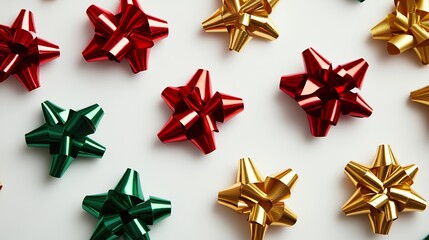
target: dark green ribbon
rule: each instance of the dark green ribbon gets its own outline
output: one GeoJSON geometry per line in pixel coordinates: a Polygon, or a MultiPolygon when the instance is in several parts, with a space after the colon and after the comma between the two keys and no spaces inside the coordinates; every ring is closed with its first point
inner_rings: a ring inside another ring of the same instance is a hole
{"type": "Polygon", "coordinates": [[[82,206],[83,209],[98,219],[99,221],[93,234],[90,240],[106,240],[117,239],[123,236],[125,240],[150,240],[148,233],[150,229],[148,226],[158,222],[171,215],[171,202],[167,200],[151,196],[145,201],[141,188],[140,179],[138,172],[128,168],[116,187],[106,193],[86,196],[83,201],[82,206]]]}
{"type": "Polygon", "coordinates": [[[102,158],[106,148],[86,136],[95,132],[96,128],[104,113],[101,107],[97,104],[88,107],[78,111],[63,109],[49,101],[45,101],[42,105],[43,114],[46,122],[40,127],[25,135],[27,145],[31,147],[49,147],[52,158],[52,162],[50,171],[50,175],[54,177],[60,178],[71,164],[75,158],[79,156],[85,157],[102,158]]]}

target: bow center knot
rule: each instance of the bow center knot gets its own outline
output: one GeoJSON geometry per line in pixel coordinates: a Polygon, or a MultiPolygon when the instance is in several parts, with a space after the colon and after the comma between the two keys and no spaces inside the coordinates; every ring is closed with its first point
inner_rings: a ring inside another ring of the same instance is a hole
{"type": "Polygon", "coordinates": [[[36,35],[32,32],[21,29],[16,29],[14,33],[13,39],[11,41],[9,45],[9,47],[12,53],[18,54],[22,54],[27,53],[30,47],[34,42],[35,38],[36,40],[36,35]]]}
{"type": "Polygon", "coordinates": [[[239,24],[246,26],[246,27],[250,25],[250,22],[251,14],[247,13],[240,12],[238,15],[238,20],[237,20],[239,24]]]}

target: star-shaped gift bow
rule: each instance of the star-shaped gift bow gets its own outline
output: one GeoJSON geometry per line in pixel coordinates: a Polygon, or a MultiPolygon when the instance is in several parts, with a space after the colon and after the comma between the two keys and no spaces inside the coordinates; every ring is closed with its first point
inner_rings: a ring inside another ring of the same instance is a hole
{"type": "Polygon", "coordinates": [[[239,52],[252,37],[259,37],[270,40],[278,38],[279,34],[272,22],[268,17],[272,10],[279,1],[280,0],[242,0],[238,1],[230,0],[222,0],[222,6],[211,16],[203,22],[203,26],[206,32],[228,32],[230,37],[229,45],[229,49],[239,52]]]}
{"type": "Polygon", "coordinates": [[[151,230],[148,226],[156,223],[171,215],[171,202],[167,200],[151,196],[145,201],[141,188],[140,179],[138,172],[130,169],[127,169],[123,176],[114,189],[110,190],[106,193],[86,196],[83,201],[82,205],[83,209],[95,217],[99,220],[95,230],[90,239],[93,240],[118,239],[123,235],[124,239],[129,240],[150,240],[148,233],[151,230]]]}
{"type": "Polygon", "coordinates": [[[397,161],[389,145],[380,145],[373,163],[370,167],[362,165],[352,161],[348,163],[345,169],[346,174],[357,189],[354,193],[341,209],[347,216],[361,214],[366,214],[370,221],[374,233],[387,235],[394,220],[398,218],[398,213],[404,211],[404,212],[424,210],[427,204],[425,200],[414,191],[411,187],[414,181],[418,168],[415,164],[403,167],[397,161]]]}
{"type": "Polygon", "coordinates": [[[60,178],[71,164],[77,156],[101,158],[105,151],[105,147],[86,136],[95,132],[96,128],[104,113],[101,107],[97,104],[88,107],[78,111],[62,109],[49,101],[45,101],[42,105],[43,114],[45,119],[45,124],[25,135],[27,145],[31,147],[49,147],[52,158],[52,162],[50,171],[50,175],[54,177],[60,178]]]}
{"type": "Polygon", "coordinates": [[[58,46],[43,39],[37,36],[32,12],[28,10],[22,9],[11,27],[0,25],[0,82],[5,81],[10,75],[14,75],[29,92],[39,87],[40,87],[39,74],[39,65],[43,64],[52,60],[60,56],[59,48],[58,46]]]}
{"type": "Polygon", "coordinates": [[[167,22],[152,16],[146,14],[142,9],[136,0],[121,0],[118,11],[116,15],[92,4],[87,10],[87,14],[95,31],[95,35],[86,48],[82,53],[87,62],[91,62],[109,60],[119,62],[126,58],[130,65],[133,72],[136,73],[147,69],[150,50],[156,41],[160,40],[168,36],[168,31],[167,22]]]}
{"type": "Polygon", "coordinates": [[[252,240],[262,240],[269,225],[290,226],[294,225],[298,217],[287,208],[283,200],[290,197],[292,188],[296,183],[298,176],[293,170],[289,169],[267,177],[263,180],[259,172],[254,165],[250,158],[240,158],[239,169],[237,175],[236,183],[230,187],[218,193],[218,203],[230,208],[241,214],[248,214],[248,221],[250,225],[251,237],[252,240]]]}
{"type": "Polygon", "coordinates": [[[207,70],[199,69],[192,78],[185,86],[177,87],[167,87],[162,93],[162,97],[173,113],[170,118],[158,134],[158,136],[163,143],[189,140],[197,146],[204,154],[208,154],[216,149],[213,131],[218,133],[217,122],[224,122],[230,119],[244,109],[243,99],[217,92],[212,96],[212,91],[209,73],[207,70]]]}
{"type": "Polygon", "coordinates": [[[309,48],[302,52],[304,62],[307,72],[283,76],[280,83],[280,89],[298,102],[298,103],[307,114],[311,132],[313,136],[319,137],[327,135],[331,125],[336,125],[341,114],[357,117],[369,117],[372,113],[372,109],[364,100],[356,90],[361,88],[368,65],[365,60],[359,59],[352,62],[340,65],[333,69],[332,64],[313,49],[309,48]]]}
{"type": "Polygon", "coordinates": [[[394,0],[395,7],[395,11],[387,15],[388,16],[371,29],[372,38],[380,40],[387,40],[387,50],[390,55],[396,55],[411,49],[413,49],[423,64],[429,64],[429,0],[394,0]]]}

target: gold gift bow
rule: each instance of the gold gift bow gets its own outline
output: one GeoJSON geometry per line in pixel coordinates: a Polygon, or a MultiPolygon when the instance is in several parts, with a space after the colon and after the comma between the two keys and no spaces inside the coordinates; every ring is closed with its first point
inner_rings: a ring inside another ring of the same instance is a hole
{"type": "Polygon", "coordinates": [[[412,101],[415,102],[420,103],[425,105],[429,105],[429,86],[427,86],[422,88],[411,92],[410,95],[412,101]]]}
{"type": "Polygon", "coordinates": [[[413,164],[405,167],[400,166],[392,152],[389,145],[380,145],[377,150],[377,154],[371,167],[361,165],[352,161],[348,163],[345,169],[346,174],[357,189],[354,193],[341,209],[347,216],[367,213],[374,233],[387,235],[394,220],[398,218],[398,213],[404,211],[411,211],[424,210],[427,204],[425,200],[410,188],[418,170],[417,166],[413,164]]]}
{"type": "Polygon", "coordinates": [[[411,49],[413,49],[423,64],[429,64],[429,0],[395,0],[395,11],[387,15],[388,16],[370,30],[373,38],[374,39],[383,40],[387,40],[387,50],[390,55],[396,55],[411,49]]]}
{"type": "Polygon", "coordinates": [[[228,32],[230,36],[229,49],[239,52],[242,48],[251,38],[255,36],[270,40],[278,38],[279,34],[269,17],[269,15],[280,0],[222,0],[222,6],[216,10],[216,12],[202,23],[206,32],[228,32]]]}
{"type": "Polygon", "coordinates": [[[241,158],[239,164],[239,169],[237,175],[236,183],[230,187],[218,193],[218,203],[230,208],[241,214],[249,214],[248,221],[250,225],[251,237],[252,240],[262,240],[269,225],[293,226],[297,220],[297,216],[286,207],[283,200],[290,197],[290,191],[298,179],[298,175],[293,170],[289,169],[267,177],[263,181],[261,175],[254,165],[250,158],[241,158]]]}

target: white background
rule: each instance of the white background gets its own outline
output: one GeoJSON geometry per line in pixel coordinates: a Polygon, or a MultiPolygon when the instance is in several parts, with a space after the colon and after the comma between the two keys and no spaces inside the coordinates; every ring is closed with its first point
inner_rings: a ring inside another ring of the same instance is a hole
{"type": "Polygon", "coordinates": [[[22,7],[34,11],[38,35],[61,46],[61,57],[41,67],[41,88],[28,94],[13,76],[0,85],[0,180],[5,184],[0,194],[0,239],[89,239],[96,225],[97,220],[81,209],[81,202],[86,195],[102,193],[114,187],[128,166],[140,172],[144,193],[172,200],[172,216],[154,226],[150,233],[151,239],[250,239],[246,217],[217,204],[217,192],[233,184],[240,157],[250,156],[264,176],[290,167],[300,175],[287,205],[299,216],[296,225],[289,228],[270,226],[265,239],[422,239],[428,232],[429,211],[414,213],[400,213],[388,237],[373,235],[366,216],[345,217],[340,208],[355,190],[342,171],[349,160],[370,165],[378,144],[390,143],[401,165],[418,164],[420,171],[412,188],[429,200],[429,149],[429,108],[409,101],[409,92],[427,85],[429,68],[422,65],[412,51],[398,56],[388,56],[385,42],[370,39],[370,29],[393,10],[393,1],[368,0],[362,4],[354,0],[309,1],[280,1],[271,17],[282,35],[274,42],[254,39],[239,53],[228,52],[228,34],[204,33],[200,23],[220,6],[221,0],[190,0],[186,1],[152,0],[140,1],[145,11],[169,22],[170,36],[156,44],[152,51],[148,71],[133,75],[127,63],[86,63],[80,54],[94,34],[85,12],[91,3],[115,12],[119,2],[98,0],[88,1],[42,0],[22,1],[0,0],[0,23],[11,25],[22,7]],[[326,138],[314,138],[310,134],[305,114],[295,102],[277,88],[281,75],[304,71],[300,52],[312,46],[336,66],[362,57],[370,63],[361,94],[375,111],[369,119],[359,119],[343,116],[326,138]],[[217,150],[205,156],[189,142],[162,145],[156,135],[171,114],[159,95],[166,86],[183,86],[199,67],[210,70],[213,90],[244,98],[245,110],[227,123],[219,126],[221,132],[216,134],[217,150]],[[103,159],[76,159],[61,180],[49,176],[50,156],[47,149],[27,148],[23,135],[43,124],[40,102],[50,100],[64,108],[80,109],[97,102],[104,108],[105,115],[92,138],[107,146],[103,159]]]}

